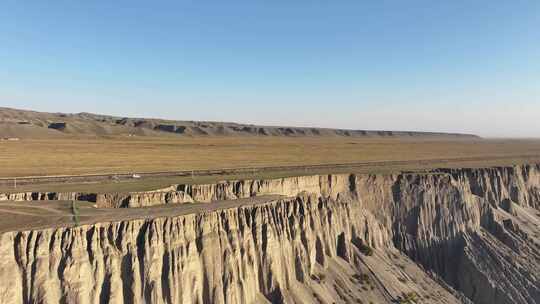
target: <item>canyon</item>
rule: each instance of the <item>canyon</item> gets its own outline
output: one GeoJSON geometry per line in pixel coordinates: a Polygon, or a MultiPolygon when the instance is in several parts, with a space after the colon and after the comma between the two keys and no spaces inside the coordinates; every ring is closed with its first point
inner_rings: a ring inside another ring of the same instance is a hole
{"type": "Polygon", "coordinates": [[[199,185],[175,185],[154,191],[125,193],[37,193],[3,194],[0,198],[7,200],[27,200],[39,205],[42,200],[93,200],[97,209],[151,211],[166,206],[174,208],[199,205],[210,206],[221,201],[248,201],[259,198],[257,203],[177,215],[171,210],[167,215],[94,222],[90,219],[78,225],[33,229],[4,231],[0,238],[0,303],[361,303],[539,303],[540,297],[540,165],[532,165],[471,169],[440,169],[423,172],[380,174],[333,174],[261,180],[241,180],[199,185]]]}

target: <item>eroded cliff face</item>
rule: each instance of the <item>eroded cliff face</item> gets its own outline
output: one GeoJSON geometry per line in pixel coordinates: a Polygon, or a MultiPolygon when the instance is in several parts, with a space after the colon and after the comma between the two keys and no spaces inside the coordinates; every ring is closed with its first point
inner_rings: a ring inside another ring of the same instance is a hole
{"type": "Polygon", "coordinates": [[[232,200],[267,195],[279,195],[293,197],[303,192],[336,198],[337,194],[349,192],[351,186],[354,182],[350,179],[355,177],[350,175],[317,175],[313,176],[292,177],[264,180],[247,180],[225,181],[213,184],[175,185],[162,189],[144,192],[96,194],[98,207],[107,208],[142,207],[164,204],[187,203],[199,202],[206,203],[222,200],[232,200]]]}
{"type": "Polygon", "coordinates": [[[0,193],[0,201],[33,201],[56,200],[69,200],[90,201],[95,202],[97,198],[97,194],[93,193],[66,192],[65,192],[16,192],[12,193],[0,193]]]}
{"type": "Polygon", "coordinates": [[[472,301],[476,303],[540,303],[540,297],[540,187],[540,165],[525,165],[516,167],[485,169],[439,170],[428,173],[318,176],[275,180],[235,182],[196,186],[178,186],[162,190],[152,201],[162,203],[162,196],[181,193],[176,200],[208,201],[271,194],[294,196],[262,204],[168,218],[125,221],[56,229],[4,233],[0,237],[0,283],[0,303],[55,303],[62,302],[97,303],[101,301],[145,303],[260,303],[266,301],[277,303],[321,303],[390,302],[412,292],[428,303],[452,303],[472,301]],[[367,287],[355,279],[364,275],[373,283],[367,287]],[[373,257],[361,253],[366,246],[374,248],[373,257]]]}
{"type": "Polygon", "coordinates": [[[172,185],[168,187],[151,191],[122,193],[123,192],[105,193],[54,192],[32,192],[10,193],[0,193],[0,201],[10,200],[15,201],[66,200],[79,200],[95,202],[99,208],[123,208],[144,207],[167,204],[190,203],[196,202],[207,203],[220,200],[231,200],[271,194],[293,197],[302,192],[312,193],[335,198],[338,193],[348,191],[351,184],[350,175],[316,175],[312,176],[291,177],[265,180],[247,180],[225,181],[213,184],[179,185],[172,185]]]}
{"type": "Polygon", "coordinates": [[[0,294],[3,300],[11,303],[41,301],[48,303],[96,303],[105,298],[113,302],[194,303],[252,303],[260,294],[272,301],[284,301],[284,291],[290,288],[293,281],[311,280],[315,263],[325,264],[325,259],[339,255],[349,259],[352,243],[345,241],[353,236],[367,237],[366,242],[379,247],[389,243],[389,237],[369,214],[351,204],[305,196],[289,200],[268,203],[264,205],[170,218],[133,221],[51,230],[5,233],[1,240],[1,282],[11,282],[0,287],[0,294]]]}
{"type": "MultiPolygon", "coordinates": [[[[386,201],[386,214],[391,214],[389,221],[392,225],[393,245],[423,266],[426,270],[435,272],[450,285],[464,294],[475,303],[538,303],[540,299],[540,248],[539,244],[540,220],[538,209],[538,166],[514,168],[454,171],[423,175],[411,174],[398,176],[392,187],[392,199],[386,201]]],[[[384,206],[384,200],[378,206],[384,206]]],[[[359,198],[364,197],[360,191],[359,198]]]]}

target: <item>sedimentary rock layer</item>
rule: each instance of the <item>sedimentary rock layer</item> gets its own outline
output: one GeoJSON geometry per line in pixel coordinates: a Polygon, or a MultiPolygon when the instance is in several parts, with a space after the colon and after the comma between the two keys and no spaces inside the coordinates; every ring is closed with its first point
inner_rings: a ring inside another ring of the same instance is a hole
{"type": "Polygon", "coordinates": [[[164,194],[179,191],[197,201],[207,201],[272,193],[296,196],[263,204],[168,218],[125,221],[56,229],[4,233],[0,237],[0,283],[0,303],[33,302],[54,303],[63,302],[96,303],[100,301],[144,303],[259,303],[264,302],[311,303],[354,302],[374,299],[378,302],[389,302],[414,295],[429,303],[540,303],[540,210],[540,165],[524,165],[515,167],[457,170],[439,170],[428,173],[318,176],[266,182],[256,181],[223,183],[215,185],[180,186],[162,190],[164,194]],[[353,290],[358,278],[365,274],[374,283],[364,291],[353,290]],[[373,248],[374,256],[366,256],[367,248],[373,248]]]}

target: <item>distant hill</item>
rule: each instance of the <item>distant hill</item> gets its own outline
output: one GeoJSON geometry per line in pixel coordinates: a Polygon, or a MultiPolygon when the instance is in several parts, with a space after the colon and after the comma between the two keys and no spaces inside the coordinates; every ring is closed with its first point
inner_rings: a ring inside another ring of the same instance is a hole
{"type": "Polygon", "coordinates": [[[188,136],[192,137],[205,136],[277,136],[298,137],[302,136],[319,137],[325,136],[330,137],[367,137],[440,138],[457,139],[475,138],[479,136],[468,134],[424,132],[392,131],[354,130],[318,128],[263,126],[223,122],[195,121],[178,121],[158,119],[118,117],[88,113],[65,114],[61,113],[50,113],[4,108],[0,107],[0,137],[37,138],[51,138],[82,135],[91,136],[136,136],[165,137],[188,136]]]}

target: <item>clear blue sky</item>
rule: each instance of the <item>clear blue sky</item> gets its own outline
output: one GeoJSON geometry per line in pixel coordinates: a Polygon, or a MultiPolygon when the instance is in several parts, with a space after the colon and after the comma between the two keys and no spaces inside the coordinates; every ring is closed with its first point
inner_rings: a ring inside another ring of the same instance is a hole
{"type": "Polygon", "coordinates": [[[7,0],[0,3],[0,105],[47,111],[77,112],[84,111],[119,115],[160,117],[177,119],[233,121],[266,124],[372,129],[417,130],[470,132],[488,136],[540,136],[540,1],[463,1],[299,1],[33,1],[7,0]]]}

